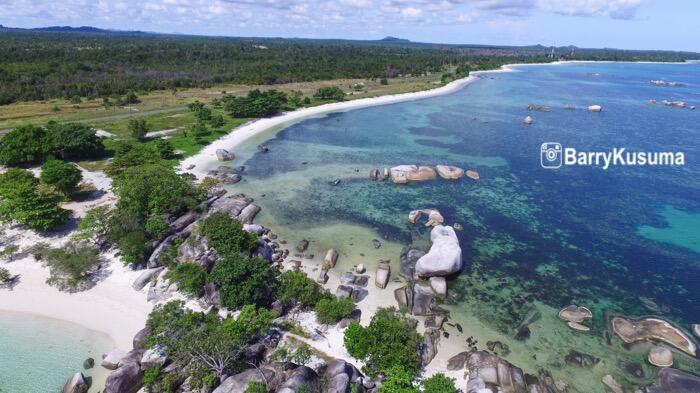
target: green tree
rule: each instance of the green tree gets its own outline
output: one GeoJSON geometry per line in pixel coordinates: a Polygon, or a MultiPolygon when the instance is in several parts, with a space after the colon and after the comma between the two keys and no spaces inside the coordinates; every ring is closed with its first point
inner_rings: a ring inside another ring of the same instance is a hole
{"type": "Polygon", "coordinates": [[[160,157],[165,160],[170,160],[176,158],[175,150],[171,142],[167,140],[163,139],[157,139],[154,144],[157,151],[160,157]]]}
{"type": "Polygon", "coordinates": [[[422,381],[422,384],[424,392],[437,393],[453,393],[457,392],[457,390],[453,379],[446,377],[443,373],[438,373],[429,378],[422,381]]]}
{"type": "Polygon", "coordinates": [[[323,299],[330,299],[331,295],[326,292],[319,284],[312,280],[303,272],[293,270],[289,270],[281,274],[279,278],[280,280],[279,290],[276,297],[281,300],[295,302],[305,307],[309,307],[313,306],[323,299]]]}
{"type": "Polygon", "coordinates": [[[328,86],[324,87],[319,87],[313,97],[325,100],[332,100],[341,101],[345,99],[345,94],[341,88],[336,86],[328,86]]]}
{"type": "Polygon", "coordinates": [[[225,124],[224,116],[218,113],[211,117],[211,119],[209,123],[212,128],[219,128],[224,126],[225,124]]]}
{"type": "Polygon", "coordinates": [[[85,216],[79,221],[77,232],[73,235],[75,240],[89,242],[97,246],[102,246],[106,241],[109,231],[109,221],[112,214],[110,207],[106,205],[102,205],[94,208],[87,211],[85,216]]]}
{"type": "Polygon", "coordinates": [[[113,178],[119,177],[126,169],[142,165],[151,164],[160,165],[164,167],[169,167],[166,161],[164,161],[155,145],[129,142],[123,142],[116,145],[115,150],[115,156],[105,170],[108,175],[113,178]]]}
{"type": "Polygon", "coordinates": [[[82,172],[73,164],[58,160],[49,160],[44,163],[41,169],[40,177],[40,181],[45,184],[54,187],[64,195],[69,196],[75,192],[79,183],[82,181],[82,172]]]}
{"type": "Polygon", "coordinates": [[[349,353],[355,358],[365,362],[366,372],[372,375],[379,373],[387,373],[393,366],[399,366],[409,373],[416,374],[420,363],[419,347],[422,341],[420,335],[415,331],[416,320],[406,316],[393,308],[380,308],[375,314],[367,327],[363,327],[357,323],[353,323],[346,329],[344,343],[349,353]]]}
{"type": "Polygon", "coordinates": [[[195,100],[195,101],[188,104],[187,106],[190,111],[195,113],[199,111],[205,107],[205,104],[204,104],[198,100],[195,100]]]}
{"type": "Polygon", "coordinates": [[[181,263],[170,269],[167,275],[169,279],[177,284],[179,290],[186,294],[196,297],[201,296],[207,277],[207,272],[199,265],[192,263],[181,263]]]}
{"type": "Polygon", "coordinates": [[[42,162],[49,153],[50,149],[44,128],[29,125],[16,128],[0,138],[0,163],[9,166],[16,166],[39,163],[42,162]]]}
{"type": "Polygon", "coordinates": [[[211,214],[206,218],[200,221],[199,226],[199,230],[202,235],[207,237],[209,241],[209,245],[215,249],[219,255],[225,256],[243,254],[247,256],[251,255],[258,245],[258,239],[256,234],[245,232],[241,223],[225,213],[221,212],[216,212],[211,214]]]}
{"type": "Polygon", "coordinates": [[[139,140],[145,138],[150,128],[148,122],[144,119],[130,119],[128,123],[128,129],[132,137],[139,140]]]}
{"type": "Polygon", "coordinates": [[[50,152],[57,158],[65,160],[72,160],[98,158],[103,155],[105,150],[103,142],[96,134],[96,130],[88,125],[73,123],[57,123],[52,121],[47,124],[46,130],[48,143],[50,147],[50,152]]]}
{"type": "Polygon", "coordinates": [[[339,322],[341,319],[349,317],[355,308],[355,304],[350,299],[344,298],[339,299],[335,298],[331,299],[320,299],[315,306],[316,317],[319,323],[326,324],[331,324],[339,322]]]}
{"type": "Polygon", "coordinates": [[[71,214],[69,210],[62,209],[59,205],[60,197],[54,194],[39,192],[37,188],[38,181],[31,172],[15,168],[11,168],[4,173],[0,174],[0,220],[7,222],[15,221],[33,230],[45,231],[55,229],[67,221],[71,214]]]}
{"type": "Polygon", "coordinates": [[[135,92],[131,91],[128,91],[125,96],[124,102],[125,101],[127,105],[130,105],[140,103],[141,101],[135,92]]]}
{"type": "Polygon", "coordinates": [[[11,273],[5,268],[0,267],[0,285],[2,285],[8,283],[12,278],[13,277],[11,273]]]}
{"type": "Polygon", "coordinates": [[[209,281],[215,284],[219,290],[223,307],[234,309],[250,303],[259,306],[269,306],[273,300],[278,287],[277,270],[266,261],[256,258],[245,258],[238,255],[228,254],[216,264],[209,275],[209,281]]]}
{"type": "MultiPolygon", "coordinates": [[[[420,393],[419,389],[413,385],[413,375],[409,372],[399,365],[395,365],[386,371],[386,379],[379,391],[379,393],[420,393]]],[[[426,392],[437,393],[431,390],[426,390],[426,392]]]]}

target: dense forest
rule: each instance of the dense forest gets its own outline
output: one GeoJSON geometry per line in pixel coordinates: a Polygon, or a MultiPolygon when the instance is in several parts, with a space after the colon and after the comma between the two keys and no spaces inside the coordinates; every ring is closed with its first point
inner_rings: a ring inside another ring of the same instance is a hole
{"type": "Polygon", "coordinates": [[[448,67],[458,67],[463,71],[494,68],[506,63],[527,62],[547,62],[557,58],[599,60],[681,61],[688,59],[700,59],[700,54],[694,53],[651,51],[629,51],[609,49],[592,50],[569,47],[551,48],[540,46],[517,47],[473,46],[412,43],[403,40],[355,41],[263,38],[235,38],[148,34],[114,34],[107,32],[54,32],[0,28],[0,104],[8,104],[16,101],[79,97],[104,97],[133,90],[145,91],[192,87],[206,87],[219,83],[268,84],[344,78],[383,78],[445,71],[448,67]]]}

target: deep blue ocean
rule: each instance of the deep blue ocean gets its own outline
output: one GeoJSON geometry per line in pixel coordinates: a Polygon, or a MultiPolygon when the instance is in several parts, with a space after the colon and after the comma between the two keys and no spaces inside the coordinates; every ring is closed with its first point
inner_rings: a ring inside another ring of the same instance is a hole
{"type": "Polygon", "coordinates": [[[460,223],[464,228],[459,235],[466,263],[459,278],[450,283],[450,304],[471,304],[470,312],[491,328],[511,336],[539,303],[558,309],[572,303],[585,305],[594,311],[594,332],[602,342],[610,314],[633,316],[658,315],[688,330],[690,323],[700,323],[700,110],[689,110],[690,105],[700,106],[700,64],[578,63],[574,64],[515,67],[516,72],[483,73],[477,81],[454,93],[432,98],[330,114],[288,126],[265,142],[271,152],[253,154],[245,163],[246,189],[255,190],[257,185],[272,181],[279,185],[303,181],[302,187],[292,187],[284,198],[266,198],[259,201],[279,221],[300,227],[346,221],[371,228],[380,236],[408,245],[427,234],[405,224],[407,212],[416,208],[436,207],[450,223],[460,223]],[[614,166],[607,169],[578,165],[549,170],[541,167],[541,144],[553,141],[580,151],[610,151],[617,147],[631,151],[684,153],[683,166],[614,166]],[[395,166],[401,164],[449,164],[480,172],[481,181],[464,178],[455,182],[437,180],[400,186],[368,180],[369,169],[395,166]],[[652,85],[649,80],[677,81],[683,86],[671,87],[652,85]],[[661,104],[662,100],[686,102],[686,109],[661,104]],[[584,108],[596,104],[604,107],[601,113],[590,113],[584,108]],[[550,107],[548,112],[527,109],[528,104],[550,107]],[[529,114],[535,123],[527,126],[522,121],[529,114]]]}

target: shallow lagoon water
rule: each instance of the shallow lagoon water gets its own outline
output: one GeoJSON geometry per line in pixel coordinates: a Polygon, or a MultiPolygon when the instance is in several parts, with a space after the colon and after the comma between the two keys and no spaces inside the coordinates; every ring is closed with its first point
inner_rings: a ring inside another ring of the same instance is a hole
{"type": "MultiPolygon", "coordinates": [[[[406,244],[426,244],[427,231],[407,224],[407,212],[417,208],[439,208],[449,224],[457,222],[465,227],[459,234],[466,262],[463,273],[450,283],[449,310],[465,329],[464,339],[473,334],[483,349],[488,339],[506,342],[512,351],[506,357],[533,375],[544,369],[571,383],[573,391],[602,392],[601,377],[609,372],[627,387],[649,381],[656,371],[644,364],[645,347],[623,348],[618,339],[605,340],[609,316],[618,313],[631,316],[658,315],[684,328],[700,321],[700,254],[697,244],[700,220],[700,111],[648,104],[648,99],[684,100],[690,105],[700,105],[700,64],[605,64],[516,66],[517,72],[483,74],[479,80],[456,93],[427,99],[330,114],[271,131],[240,147],[235,165],[245,165],[244,182],[232,187],[254,197],[264,210],[259,220],[294,241],[310,237],[319,254],[329,245],[342,244],[347,267],[359,262],[374,263],[380,258],[391,259],[398,269],[398,250],[406,244]],[[581,151],[608,151],[617,146],[636,151],[683,151],[686,165],[673,167],[564,167],[555,171],[540,167],[540,144],[554,141],[581,151]],[[439,180],[402,186],[368,180],[369,170],[403,164],[433,165],[442,163],[477,170],[483,178],[478,183],[465,178],[455,182],[439,180]],[[593,331],[587,335],[573,332],[555,318],[557,309],[572,303],[588,306],[594,311],[593,331]],[[568,365],[564,358],[573,348],[604,359],[590,370],[568,365]],[[521,323],[539,314],[526,341],[513,339],[521,323]],[[658,87],[648,83],[653,78],[685,83],[683,87],[658,87]],[[551,112],[526,111],[526,104],[550,105],[551,112]],[[645,369],[644,377],[629,375],[629,363],[645,369]],[[583,108],[593,104],[603,105],[603,113],[589,113],[583,108]],[[372,252],[372,238],[383,239],[385,246],[372,252]],[[528,115],[535,117],[535,124],[526,127],[521,120],[528,115]],[[255,150],[260,142],[270,147],[266,155],[255,150]],[[346,239],[342,225],[352,228],[352,240],[346,239]]],[[[698,371],[697,361],[677,354],[679,367],[698,371]]]]}
{"type": "Polygon", "coordinates": [[[107,371],[100,366],[101,356],[112,350],[114,345],[111,339],[104,334],[86,329],[78,325],[54,319],[41,317],[29,314],[0,311],[0,392],[5,393],[31,392],[36,393],[53,393],[61,391],[67,379],[75,373],[81,371],[93,379],[93,386],[89,392],[96,392],[103,389],[107,371]],[[83,361],[89,357],[95,359],[96,366],[90,370],[83,370],[83,361]]]}

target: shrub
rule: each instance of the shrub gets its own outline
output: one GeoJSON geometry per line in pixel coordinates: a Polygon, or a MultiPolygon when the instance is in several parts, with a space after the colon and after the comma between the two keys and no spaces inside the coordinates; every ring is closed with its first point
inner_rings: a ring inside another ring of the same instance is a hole
{"type": "Polygon", "coordinates": [[[3,258],[12,261],[13,258],[15,253],[19,251],[20,247],[14,244],[10,244],[6,246],[0,252],[0,258],[3,258]]]}
{"type": "Polygon", "coordinates": [[[326,324],[331,324],[336,323],[342,319],[349,317],[355,308],[355,304],[349,299],[343,298],[341,299],[321,299],[315,306],[316,317],[319,323],[326,324]]]}
{"type": "Polygon", "coordinates": [[[209,276],[209,281],[215,284],[219,290],[222,306],[232,309],[238,308],[247,304],[253,304],[259,306],[269,306],[273,300],[278,286],[277,281],[277,270],[266,261],[256,258],[246,258],[233,254],[229,254],[215,265],[209,276]]]}
{"type": "Polygon", "coordinates": [[[157,139],[154,144],[157,151],[159,155],[162,159],[167,160],[174,159],[176,155],[175,150],[171,142],[167,140],[163,139],[157,139]]]}
{"type": "Polygon", "coordinates": [[[6,269],[1,267],[0,268],[0,284],[4,284],[10,281],[12,277],[11,273],[6,269]]]}
{"type": "Polygon", "coordinates": [[[265,383],[261,382],[254,381],[249,384],[244,393],[266,393],[268,392],[267,387],[265,383]]]}
{"type": "Polygon", "coordinates": [[[314,97],[324,100],[334,100],[341,101],[345,99],[345,94],[342,89],[336,86],[325,86],[327,87],[322,87],[318,89],[314,95],[314,97]]]}
{"type": "Polygon", "coordinates": [[[256,89],[249,92],[246,97],[227,96],[223,97],[225,110],[234,118],[259,117],[274,115],[282,110],[287,101],[287,97],[285,93],[275,90],[271,90],[263,92],[256,89]]]}
{"type": "Polygon", "coordinates": [[[125,142],[121,142],[115,148],[115,156],[107,167],[105,171],[110,177],[114,178],[118,177],[129,168],[142,165],[151,164],[160,165],[166,167],[168,166],[166,160],[165,162],[154,144],[148,144],[125,142]]]}
{"type": "Polygon", "coordinates": [[[130,119],[128,123],[128,129],[132,137],[136,139],[141,139],[145,138],[150,128],[146,120],[144,119],[130,119]]]}
{"type": "Polygon", "coordinates": [[[402,367],[405,371],[413,375],[417,372],[420,362],[419,349],[422,341],[420,335],[415,331],[416,321],[405,315],[393,308],[380,308],[372,318],[371,322],[366,328],[356,323],[351,324],[346,330],[344,340],[345,345],[349,353],[355,358],[365,362],[366,373],[373,375],[380,373],[386,373],[394,366],[402,367]]]}
{"type": "Polygon", "coordinates": [[[46,281],[47,284],[55,286],[60,290],[71,291],[71,292],[83,289],[89,284],[89,280],[99,267],[99,252],[92,247],[85,244],[71,242],[60,248],[50,248],[46,250],[42,261],[49,269],[50,273],[49,277],[46,281]]]}
{"type": "Polygon", "coordinates": [[[166,220],[166,216],[162,214],[151,214],[147,219],[144,228],[147,234],[152,238],[159,239],[165,237],[169,232],[170,228],[166,220]]]}
{"type": "Polygon", "coordinates": [[[192,263],[182,263],[170,269],[167,275],[169,279],[176,283],[177,283],[178,289],[184,293],[198,298],[202,293],[207,277],[207,273],[204,268],[199,265],[192,263]]]}
{"type": "Polygon", "coordinates": [[[209,122],[212,128],[219,128],[224,126],[225,125],[225,121],[222,115],[220,114],[216,114],[211,117],[211,118],[209,122]]]}
{"type": "Polygon", "coordinates": [[[305,273],[298,271],[291,270],[285,272],[280,275],[280,288],[277,295],[278,299],[286,301],[293,301],[307,307],[313,306],[323,299],[329,299],[330,295],[317,283],[309,278],[305,273]]]}
{"type": "Polygon", "coordinates": [[[49,160],[44,163],[41,169],[40,180],[43,183],[53,187],[65,195],[68,196],[75,192],[79,183],[82,181],[82,173],[75,165],[58,160],[49,160]]]}
{"type": "Polygon", "coordinates": [[[242,254],[250,256],[258,245],[257,234],[244,232],[242,224],[227,214],[222,212],[217,212],[210,215],[199,223],[200,234],[208,238],[210,246],[214,248],[220,255],[225,256],[242,254]]]}
{"type": "Polygon", "coordinates": [[[454,380],[445,376],[444,374],[438,373],[429,378],[422,381],[423,390],[426,392],[435,393],[455,393],[457,390],[454,383],[454,380]]]}

